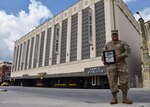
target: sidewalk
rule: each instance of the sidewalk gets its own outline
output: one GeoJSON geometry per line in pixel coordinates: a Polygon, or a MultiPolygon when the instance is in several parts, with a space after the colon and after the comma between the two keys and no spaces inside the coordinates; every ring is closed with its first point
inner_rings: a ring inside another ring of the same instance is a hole
{"type": "Polygon", "coordinates": [[[103,103],[105,104],[102,103],[100,104],[90,104],[86,105],[82,106],[84,105],[79,106],[75,105],[77,106],[69,106],[72,107],[150,107],[150,102],[149,104],[147,103],[148,104],[144,103],[146,104],[142,103],[144,104],[140,103],[135,103],[131,105],[123,104],[119,103],[121,104],[109,105],[111,104],[107,104],[103,103]]]}
{"type": "MultiPolygon", "coordinates": [[[[148,94],[148,98],[147,96],[144,97],[140,96],[138,97],[145,98],[149,101],[148,103],[134,102],[134,100],[133,99],[133,104],[130,105],[126,104],[122,104],[121,99],[118,100],[118,104],[112,105],[109,104],[109,102],[103,103],[105,102],[99,103],[101,102],[97,102],[91,101],[90,103],[90,100],[85,101],[75,100],[68,100],[54,96],[46,97],[42,95],[41,96],[34,94],[25,92],[25,93],[20,92],[16,91],[10,91],[8,88],[8,92],[6,89],[7,92],[0,92],[1,97],[0,98],[0,107],[150,107],[150,105],[149,94],[148,94]]],[[[145,91],[145,89],[139,88],[132,88],[129,90],[138,92],[142,91],[145,91]],[[138,90],[140,91],[137,91],[138,90]]],[[[5,91],[5,87],[4,87],[0,89],[0,91],[5,91]]],[[[144,94],[140,94],[143,95],[147,95],[147,94],[149,91],[144,94]]]]}
{"type": "Polygon", "coordinates": [[[138,88],[131,88],[128,90],[135,91],[150,91],[150,89],[138,88]]]}

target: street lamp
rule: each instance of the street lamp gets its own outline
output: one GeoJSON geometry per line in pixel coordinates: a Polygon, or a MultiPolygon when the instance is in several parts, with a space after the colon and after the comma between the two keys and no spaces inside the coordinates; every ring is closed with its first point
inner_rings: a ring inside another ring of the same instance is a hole
{"type": "Polygon", "coordinates": [[[138,14],[140,17],[138,21],[139,21],[140,26],[142,34],[143,39],[146,40],[145,29],[144,19],[142,17],[140,13],[140,12],[137,11],[136,14],[138,14]]]}
{"type": "MultiPolygon", "coordinates": [[[[136,14],[138,14],[140,17],[138,21],[141,23],[139,24],[143,26],[142,27],[144,26],[144,20],[141,15],[140,12],[137,11],[136,14]]],[[[143,29],[144,28],[141,29],[145,36],[145,34],[144,32],[146,31],[143,29]]]]}
{"type": "Polygon", "coordinates": [[[143,19],[140,13],[137,11],[136,14],[138,14],[140,17],[141,18],[143,19]]]}

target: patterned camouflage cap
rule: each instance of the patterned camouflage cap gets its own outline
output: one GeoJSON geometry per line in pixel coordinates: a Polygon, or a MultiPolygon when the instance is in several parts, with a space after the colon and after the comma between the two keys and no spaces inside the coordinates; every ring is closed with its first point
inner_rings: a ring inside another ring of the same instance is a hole
{"type": "Polygon", "coordinates": [[[114,34],[118,34],[118,30],[112,30],[111,33],[114,34]]]}

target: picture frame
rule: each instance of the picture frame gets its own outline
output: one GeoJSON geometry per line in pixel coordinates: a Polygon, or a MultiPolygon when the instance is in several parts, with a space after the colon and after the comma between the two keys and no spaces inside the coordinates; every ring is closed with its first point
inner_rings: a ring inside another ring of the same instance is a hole
{"type": "Polygon", "coordinates": [[[116,63],[116,59],[115,50],[106,50],[108,51],[103,51],[104,63],[107,64],[115,64],[116,63]]]}

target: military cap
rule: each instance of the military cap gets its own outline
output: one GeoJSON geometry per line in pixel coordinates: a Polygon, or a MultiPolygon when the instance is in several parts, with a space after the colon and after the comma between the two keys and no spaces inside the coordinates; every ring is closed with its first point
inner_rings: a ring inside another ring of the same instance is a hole
{"type": "Polygon", "coordinates": [[[118,34],[118,30],[112,30],[111,33],[114,34],[118,34]]]}

